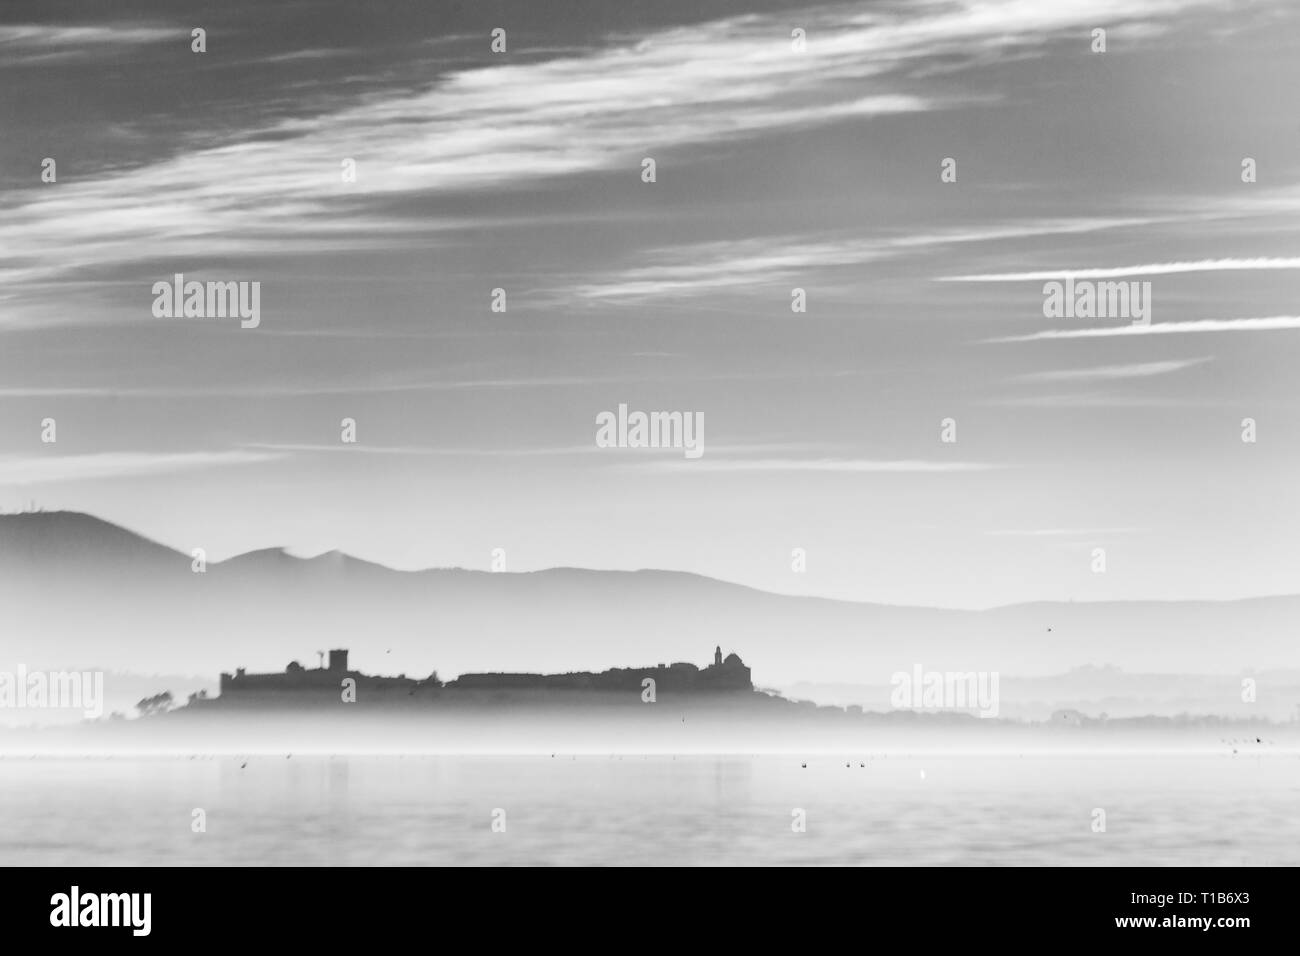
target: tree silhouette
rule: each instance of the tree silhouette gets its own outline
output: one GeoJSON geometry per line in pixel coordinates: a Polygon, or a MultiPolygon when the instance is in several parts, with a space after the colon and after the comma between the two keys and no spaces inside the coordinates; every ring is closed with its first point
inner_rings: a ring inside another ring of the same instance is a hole
{"type": "Polygon", "coordinates": [[[160,694],[142,699],[135,706],[142,716],[165,713],[173,707],[173,699],[169,690],[160,694]]]}

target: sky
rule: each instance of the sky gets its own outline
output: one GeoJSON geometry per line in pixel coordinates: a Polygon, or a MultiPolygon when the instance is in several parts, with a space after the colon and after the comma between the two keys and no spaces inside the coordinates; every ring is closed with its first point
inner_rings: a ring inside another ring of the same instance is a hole
{"type": "Polygon", "coordinates": [[[305,555],[335,549],[400,568],[492,565],[494,550],[512,572],[560,566],[686,570],[784,593],[954,608],[1043,600],[1232,598],[1300,590],[1300,411],[1292,381],[1300,346],[1299,8],[1288,2],[913,0],[907,3],[673,2],[41,2],[10,0],[0,17],[0,507],[88,511],[184,551],[202,546],[213,559],[277,545],[305,555]],[[155,317],[153,284],[179,273],[188,280],[260,282],[260,320],[155,317]],[[596,418],[619,407],[702,415],[705,450],[597,447],[596,418]],[[1150,321],[1044,316],[1047,280],[1150,282],[1150,321]]]}

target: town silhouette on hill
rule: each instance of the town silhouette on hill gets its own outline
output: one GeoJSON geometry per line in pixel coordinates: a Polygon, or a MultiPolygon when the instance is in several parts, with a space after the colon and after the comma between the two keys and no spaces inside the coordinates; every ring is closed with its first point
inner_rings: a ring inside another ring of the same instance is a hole
{"type": "Polygon", "coordinates": [[[575,693],[651,694],[651,700],[660,693],[681,694],[754,693],[751,672],[736,652],[724,656],[718,645],[712,663],[702,668],[686,661],[638,668],[614,668],[598,672],[583,671],[554,674],[507,672],[467,673],[444,683],[435,672],[425,678],[369,675],[349,667],[347,649],[331,649],[315,669],[292,660],[282,672],[252,673],[241,667],[233,673],[221,673],[219,697],[193,696],[189,703],[194,706],[249,705],[296,705],[343,700],[347,702],[389,702],[406,698],[454,699],[466,692],[508,695],[521,691],[534,700],[552,691],[571,701],[575,693]]]}

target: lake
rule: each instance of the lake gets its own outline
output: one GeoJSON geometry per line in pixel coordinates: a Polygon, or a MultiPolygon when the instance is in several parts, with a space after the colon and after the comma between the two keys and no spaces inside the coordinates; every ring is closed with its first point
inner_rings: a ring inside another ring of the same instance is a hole
{"type": "Polygon", "coordinates": [[[310,756],[0,757],[0,863],[27,865],[336,865],[699,864],[990,865],[1300,865],[1300,755],[1285,752],[1258,756],[1128,753],[1052,755],[644,756],[310,756]],[[207,832],[194,832],[195,810],[202,810],[207,832]],[[1105,832],[1093,832],[1098,810],[1104,811],[1105,832]]]}

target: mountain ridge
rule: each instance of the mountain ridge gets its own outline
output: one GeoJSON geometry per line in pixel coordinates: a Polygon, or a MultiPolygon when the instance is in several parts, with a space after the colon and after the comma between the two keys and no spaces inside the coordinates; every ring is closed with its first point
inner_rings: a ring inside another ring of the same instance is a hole
{"type": "Polygon", "coordinates": [[[1038,602],[974,610],[866,603],[765,591],[688,572],[652,569],[621,571],[561,568],[515,573],[440,567],[406,572],[334,552],[301,559],[278,547],[246,552],[194,572],[192,557],[101,519],[73,511],[0,516],[0,659],[74,667],[91,660],[123,669],[213,673],[241,666],[269,671],[328,647],[349,647],[359,668],[368,672],[575,671],[662,662],[707,660],[717,644],[742,655],[759,685],[776,686],[801,681],[882,684],[895,672],[914,668],[1035,675],[1091,664],[1160,672],[1177,660],[1179,671],[1238,674],[1300,665],[1295,636],[1300,618],[1300,597],[1288,595],[1214,601],[1038,602]]]}
{"type": "MultiPolygon", "coordinates": [[[[672,581],[688,581],[743,590],[766,596],[833,603],[851,606],[968,614],[991,613],[1013,609],[1053,608],[1058,606],[1219,605],[1266,601],[1300,601],[1300,593],[1258,595],[1221,599],[1179,599],[1145,598],[1109,600],[1065,600],[1039,599],[978,608],[956,608],[934,605],[865,601],[812,594],[795,594],[767,590],[738,582],[684,570],[665,568],[607,569],[571,566],[557,566],[526,571],[493,571],[457,566],[434,566],[412,569],[397,568],[335,549],[308,556],[294,555],[289,545],[251,549],[208,564],[209,568],[235,568],[263,561],[283,561],[287,566],[322,567],[331,564],[378,570],[395,575],[416,577],[435,574],[503,577],[519,579],[537,576],[589,575],[615,578],[636,577],[643,580],[659,577],[672,581]]],[[[151,555],[170,555],[189,572],[192,556],[118,524],[85,512],[58,510],[0,514],[0,562],[6,558],[12,540],[8,534],[15,519],[42,519],[38,542],[50,541],[55,545],[45,557],[64,560],[71,555],[90,556],[84,545],[79,551],[74,542],[52,540],[47,525],[53,525],[53,531],[62,534],[74,527],[93,542],[109,540],[145,550],[151,555]]],[[[31,526],[38,522],[22,521],[28,540],[22,543],[30,553],[39,546],[31,540],[31,526]]]]}

